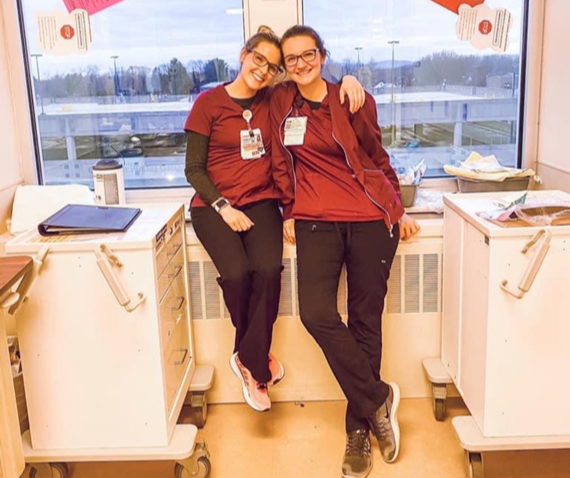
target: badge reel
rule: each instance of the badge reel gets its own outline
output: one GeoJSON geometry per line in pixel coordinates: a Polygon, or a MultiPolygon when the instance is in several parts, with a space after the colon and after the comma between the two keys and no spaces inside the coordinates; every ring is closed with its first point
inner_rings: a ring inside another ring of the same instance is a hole
{"type": "Polygon", "coordinates": [[[284,146],[294,146],[303,145],[307,128],[307,117],[291,117],[286,120],[285,125],[285,129],[284,146]]]}
{"type": "Polygon", "coordinates": [[[253,115],[251,111],[248,109],[243,112],[242,116],[247,123],[248,130],[241,130],[240,134],[241,156],[243,160],[257,159],[263,156],[266,152],[263,143],[261,132],[260,128],[252,129],[251,124],[251,120],[253,115]]]}

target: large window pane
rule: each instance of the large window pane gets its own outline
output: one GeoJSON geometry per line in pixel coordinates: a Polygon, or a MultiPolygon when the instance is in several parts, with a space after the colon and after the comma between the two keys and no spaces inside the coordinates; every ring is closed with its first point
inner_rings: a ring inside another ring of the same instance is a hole
{"type": "Polygon", "coordinates": [[[396,167],[411,166],[425,158],[428,168],[427,176],[443,176],[443,164],[452,164],[466,159],[472,150],[487,155],[494,154],[503,165],[514,166],[521,163],[518,157],[518,131],[521,120],[519,104],[519,89],[523,48],[521,34],[523,23],[525,0],[495,0],[492,8],[505,8],[511,12],[513,21],[507,51],[477,50],[469,42],[457,39],[455,27],[458,16],[430,0],[351,0],[304,0],[305,23],[320,32],[331,55],[325,73],[333,81],[347,74],[355,75],[375,98],[384,142],[396,167]]]}
{"type": "Polygon", "coordinates": [[[34,97],[44,184],[82,183],[92,185],[92,165],[101,158],[116,158],[125,165],[126,187],[135,188],[179,186],[187,185],[184,173],[185,138],[183,125],[197,93],[235,77],[239,64],[239,53],[244,37],[242,0],[218,0],[211,2],[196,0],[126,0],[91,16],[93,42],[88,53],[59,56],[41,50],[37,41],[38,31],[35,14],[65,9],[63,0],[20,0],[24,21],[26,40],[34,97]]]}

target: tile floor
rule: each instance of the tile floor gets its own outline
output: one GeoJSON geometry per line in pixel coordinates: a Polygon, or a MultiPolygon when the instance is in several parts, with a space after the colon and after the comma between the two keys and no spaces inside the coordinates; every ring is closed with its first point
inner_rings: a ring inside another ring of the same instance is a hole
{"type": "MultiPolygon", "coordinates": [[[[200,433],[200,438],[206,441],[211,453],[213,469],[210,478],[340,478],[340,464],[345,442],[343,419],[345,404],[341,402],[276,403],[270,413],[259,414],[240,404],[210,406],[207,425],[200,433]]],[[[402,431],[402,449],[398,461],[391,465],[383,464],[378,450],[374,447],[374,466],[370,478],[465,478],[464,454],[455,437],[451,422],[451,417],[468,413],[460,399],[450,399],[448,405],[448,419],[440,424],[433,417],[430,399],[408,399],[403,401],[400,411],[400,423],[402,431]]],[[[570,478],[570,451],[497,453],[484,455],[485,465],[485,478],[570,478]]],[[[170,478],[174,476],[172,462],[140,462],[136,463],[79,463],[70,465],[70,478],[170,478]]],[[[184,409],[180,421],[187,421],[188,413],[184,409]]]]}

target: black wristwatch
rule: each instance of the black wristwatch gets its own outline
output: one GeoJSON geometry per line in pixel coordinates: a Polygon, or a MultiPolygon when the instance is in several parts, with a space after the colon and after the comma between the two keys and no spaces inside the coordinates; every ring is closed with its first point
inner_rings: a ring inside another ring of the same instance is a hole
{"type": "Polygon", "coordinates": [[[212,206],[215,210],[215,211],[219,213],[223,208],[230,205],[229,201],[223,197],[222,197],[218,199],[212,204],[212,206]]]}

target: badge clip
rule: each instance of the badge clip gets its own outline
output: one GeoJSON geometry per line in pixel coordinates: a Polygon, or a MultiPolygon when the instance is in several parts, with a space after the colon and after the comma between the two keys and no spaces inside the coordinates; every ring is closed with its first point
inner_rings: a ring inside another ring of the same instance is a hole
{"type": "Polygon", "coordinates": [[[242,114],[243,119],[246,121],[250,137],[253,138],[254,136],[254,132],[251,126],[251,121],[253,114],[250,109],[246,109],[242,114]]]}

